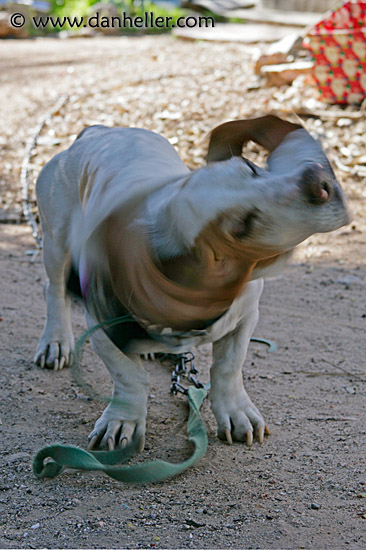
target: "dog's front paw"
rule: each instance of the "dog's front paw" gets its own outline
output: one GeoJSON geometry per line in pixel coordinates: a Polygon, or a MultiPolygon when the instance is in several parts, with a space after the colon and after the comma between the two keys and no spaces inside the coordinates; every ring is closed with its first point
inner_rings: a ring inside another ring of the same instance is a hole
{"type": "Polygon", "coordinates": [[[146,416],[133,421],[123,418],[123,411],[117,407],[113,407],[109,405],[95,424],[94,430],[90,434],[88,438],[88,451],[97,446],[107,447],[110,451],[118,447],[124,448],[131,444],[132,442],[136,444],[139,452],[143,450],[145,443],[146,416]]]}
{"type": "Polygon", "coordinates": [[[230,394],[216,396],[211,394],[211,405],[217,421],[218,427],[218,438],[227,441],[230,445],[233,440],[247,443],[248,446],[252,445],[254,436],[262,444],[265,434],[269,434],[269,430],[260,411],[256,408],[243,388],[230,394]]]}
{"type": "Polygon", "coordinates": [[[44,368],[52,368],[57,371],[69,366],[73,363],[74,338],[71,331],[65,330],[58,334],[49,335],[47,330],[46,330],[39,341],[34,359],[34,363],[44,368]]]}

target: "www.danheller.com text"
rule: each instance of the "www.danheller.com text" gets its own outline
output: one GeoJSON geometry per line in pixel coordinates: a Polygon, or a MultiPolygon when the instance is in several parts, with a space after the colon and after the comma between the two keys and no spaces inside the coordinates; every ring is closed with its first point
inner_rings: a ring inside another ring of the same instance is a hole
{"type": "MultiPolygon", "coordinates": [[[[36,28],[57,27],[63,27],[67,25],[72,28],[86,28],[84,27],[95,28],[156,28],[178,27],[182,28],[186,27],[190,28],[197,27],[215,27],[215,21],[213,17],[199,16],[184,16],[177,18],[174,23],[173,17],[167,16],[158,16],[153,12],[145,12],[140,16],[131,16],[124,12],[119,16],[102,16],[99,12],[89,18],[68,16],[62,17],[45,16],[33,17],[33,23],[36,28]]],[[[15,21],[14,21],[14,26],[22,26],[15,21]]],[[[22,14],[15,14],[24,18],[22,14]]]]}

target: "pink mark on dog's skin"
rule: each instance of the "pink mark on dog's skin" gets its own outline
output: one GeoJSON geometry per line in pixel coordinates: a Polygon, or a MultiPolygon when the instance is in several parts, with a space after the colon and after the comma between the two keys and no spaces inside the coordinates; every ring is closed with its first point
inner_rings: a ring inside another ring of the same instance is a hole
{"type": "Polygon", "coordinates": [[[80,286],[83,298],[86,299],[90,289],[91,279],[91,275],[87,265],[87,263],[84,255],[82,254],[80,259],[79,266],[79,270],[80,286]]]}

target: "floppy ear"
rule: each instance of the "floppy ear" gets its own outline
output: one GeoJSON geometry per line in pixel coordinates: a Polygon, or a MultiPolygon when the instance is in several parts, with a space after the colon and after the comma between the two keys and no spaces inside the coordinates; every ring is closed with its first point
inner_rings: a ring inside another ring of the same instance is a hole
{"type": "Polygon", "coordinates": [[[281,119],[273,115],[266,116],[248,120],[242,120],[227,122],[215,128],[211,133],[207,157],[207,162],[221,161],[229,159],[234,156],[241,156],[243,145],[251,140],[255,142],[271,152],[278,146],[289,132],[302,128],[301,125],[291,123],[281,119]]]}

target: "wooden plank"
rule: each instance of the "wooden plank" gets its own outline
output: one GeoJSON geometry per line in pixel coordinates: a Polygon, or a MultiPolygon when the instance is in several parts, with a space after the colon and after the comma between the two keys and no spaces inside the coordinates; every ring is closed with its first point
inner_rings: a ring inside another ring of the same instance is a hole
{"type": "Polygon", "coordinates": [[[237,18],[256,23],[262,23],[280,25],[302,27],[312,26],[320,20],[322,16],[318,13],[310,12],[301,12],[270,9],[259,6],[251,9],[246,9],[230,10],[223,14],[227,17],[237,18]]]}
{"type": "Polygon", "coordinates": [[[279,86],[291,84],[296,77],[302,74],[310,74],[313,66],[313,61],[298,61],[291,63],[284,63],[276,65],[272,65],[262,66],[259,73],[265,77],[267,86],[279,86]]]}
{"type": "Polygon", "coordinates": [[[339,5],[339,1],[335,0],[261,0],[261,5],[266,8],[273,8],[273,9],[297,11],[306,12],[312,12],[323,13],[339,5]]]}
{"type": "Polygon", "coordinates": [[[195,40],[207,40],[219,42],[251,43],[264,42],[270,43],[280,39],[287,35],[297,30],[293,27],[277,26],[272,25],[229,23],[216,23],[215,27],[203,28],[176,28],[172,31],[174,35],[182,39],[195,40]]]}

